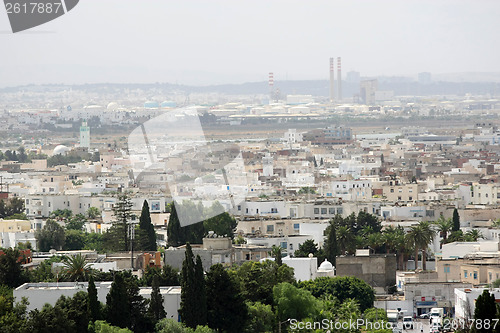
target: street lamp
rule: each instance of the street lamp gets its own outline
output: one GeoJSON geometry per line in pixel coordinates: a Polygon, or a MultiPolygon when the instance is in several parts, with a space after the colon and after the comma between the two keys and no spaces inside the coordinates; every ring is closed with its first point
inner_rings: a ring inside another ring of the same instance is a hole
{"type": "Polygon", "coordinates": [[[281,325],[284,323],[286,323],[290,321],[290,318],[287,319],[287,320],[280,322],[279,323],[279,328],[278,332],[281,333],[281,325]]]}

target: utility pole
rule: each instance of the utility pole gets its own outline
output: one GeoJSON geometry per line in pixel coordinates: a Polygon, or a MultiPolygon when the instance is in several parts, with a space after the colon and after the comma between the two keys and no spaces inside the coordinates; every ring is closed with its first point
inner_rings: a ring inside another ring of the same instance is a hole
{"type": "Polygon", "coordinates": [[[128,228],[128,236],[130,240],[131,258],[131,269],[133,272],[134,268],[134,264],[133,247],[133,241],[135,237],[135,225],[137,224],[132,221],[129,222],[127,222],[128,228]]]}

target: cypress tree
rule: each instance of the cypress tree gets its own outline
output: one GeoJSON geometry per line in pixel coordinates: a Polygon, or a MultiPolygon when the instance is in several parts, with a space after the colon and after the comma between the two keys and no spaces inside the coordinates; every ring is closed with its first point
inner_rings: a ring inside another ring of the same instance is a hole
{"type": "Polygon", "coordinates": [[[198,322],[197,318],[198,314],[198,299],[196,282],[195,277],[195,270],[194,257],[190,243],[186,243],[186,247],[185,258],[183,262],[181,273],[181,302],[179,312],[182,321],[187,327],[196,328],[198,322]]]}
{"type": "Polygon", "coordinates": [[[167,228],[168,246],[179,246],[186,243],[185,242],[184,230],[181,228],[175,205],[175,203],[171,203],[171,211],[167,228]]]}
{"type": "Polygon", "coordinates": [[[154,324],[155,324],[160,320],[166,317],[166,313],[163,304],[163,297],[160,292],[160,284],[158,275],[154,275],[152,285],[152,289],[150,301],[148,311],[148,313],[154,324]]]}
{"type": "Polygon", "coordinates": [[[111,325],[118,326],[122,328],[129,327],[131,323],[130,319],[131,317],[128,295],[126,286],[123,277],[121,273],[116,273],[110,290],[106,298],[106,311],[107,315],[106,321],[110,323],[111,325]]]}
{"type": "Polygon", "coordinates": [[[497,309],[494,295],[490,293],[488,289],[484,289],[483,294],[479,295],[475,303],[474,318],[476,321],[473,326],[473,332],[480,333],[488,333],[493,332],[493,328],[494,324],[493,319],[497,318],[496,315],[497,309]],[[485,329],[484,326],[486,320],[488,320],[490,324],[488,329],[485,329]],[[481,321],[482,325],[477,324],[481,321]]]}
{"type": "Polygon", "coordinates": [[[156,240],[156,235],[153,224],[152,224],[150,215],[149,206],[147,200],[144,200],[141,213],[139,220],[139,245],[142,250],[149,251],[157,251],[156,240]]]}
{"type": "Polygon", "coordinates": [[[101,318],[101,305],[99,301],[98,300],[97,294],[97,290],[95,285],[93,276],[91,275],[89,280],[87,292],[88,292],[88,311],[90,316],[90,320],[93,321],[100,320],[101,318]]]}
{"type": "Polygon", "coordinates": [[[325,242],[325,255],[327,259],[331,262],[334,267],[336,266],[336,256],[338,253],[338,248],[337,243],[336,232],[337,224],[336,224],[334,219],[332,219],[329,226],[328,226],[326,230],[327,234],[327,238],[325,242]]]}
{"type": "Polygon", "coordinates": [[[455,231],[459,231],[460,229],[460,217],[457,209],[455,208],[453,212],[453,218],[452,216],[453,223],[452,232],[455,231]]]}
{"type": "Polygon", "coordinates": [[[241,332],[247,316],[247,307],[241,294],[239,284],[231,278],[231,277],[221,264],[217,264],[212,266],[207,274],[207,288],[208,310],[208,323],[209,327],[220,332],[241,332]]]}
{"type": "Polygon", "coordinates": [[[206,284],[202,262],[201,258],[198,254],[196,257],[195,272],[194,276],[195,278],[196,295],[198,295],[198,318],[199,320],[198,325],[206,325],[207,321],[207,297],[206,284]]]}

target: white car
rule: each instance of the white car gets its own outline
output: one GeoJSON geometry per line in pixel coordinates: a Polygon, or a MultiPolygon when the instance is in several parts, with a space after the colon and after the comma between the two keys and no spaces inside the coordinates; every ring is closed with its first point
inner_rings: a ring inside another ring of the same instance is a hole
{"type": "Polygon", "coordinates": [[[407,316],[403,317],[403,328],[406,329],[414,329],[414,322],[412,317],[410,316],[407,316]]]}

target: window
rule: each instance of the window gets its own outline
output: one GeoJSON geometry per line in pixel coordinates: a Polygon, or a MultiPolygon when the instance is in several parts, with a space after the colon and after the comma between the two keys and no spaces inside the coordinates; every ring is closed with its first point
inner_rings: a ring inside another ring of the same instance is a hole
{"type": "Polygon", "coordinates": [[[335,208],[330,207],[329,210],[329,214],[334,215],[335,213],[335,208]]]}
{"type": "Polygon", "coordinates": [[[292,242],[289,246],[289,249],[292,250],[293,250],[293,246],[292,242]]]}
{"type": "Polygon", "coordinates": [[[409,199],[409,201],[413,200],[412,196],[410,196],[409,199]]]}
{"type": "Polygon", "coordinates": [[[259,214],[259,209],[257,207],[256,211],[256,214],[259,214]]]}
{"type": "Polygon", "coordinates": [[[314,208],[314,214],[319,214],[319,208],[314,208]]]}
{"type": "Polygon", "coordinates": [[[489,279],[491,282],[492,278],[492,272],[487,273],[489,274],[489,279]]]}
{"type": "Polygon", "coordinates": [[[300,226],[300,224],[299,223],[295,223],[293,226],[294,230],[299,230],[300,226]]]}
{"type": "Polygon", "coordinates": [[[321,208],[321,214],[323,215],[327,214],[327,208],[321,208]]]}
{"type": "Polygon", "coordinates": [[[394,189],[392,187],[390,190],[390,193],[394,193],[394,189]]]}
{"type": "Polygon", "coordinates": [[[467,278],[468,277],[468,273],[467,270],[464,270],[464,278],[467,278]]]}
{"type": "Polygon", "coordinates": [[[449,264],[448,264],[444,266],[444,273],[450,273],[450,268],[449,264]]]}
{"type": "Polygon", "coordinates": [[[342,215],[343,213],[343,208],[338,208],[337,210],[337,214],[342,215]]]}
{"type": "Polygon", "coordinates": [[[237,207],[238,211],[241,211],[241,205],[238,205],[237,207]]]}
{"type": "Polygon", "coordinates": [[[401,196],[398,196],[398,199],[399,201],[403,199],[402,198],[401,196]]]}
{"type": "Polygon", "coordinates": [[[267,232],[274,232],[274,225],[267,225],[267,232]]]}
{"type": "Polygon", "coordinates": [[[476,280],[478,278],[478,274],[477,271],[474,271],[473,276],[474,279],[476,280]]]}

